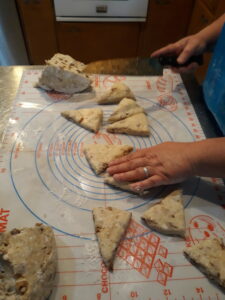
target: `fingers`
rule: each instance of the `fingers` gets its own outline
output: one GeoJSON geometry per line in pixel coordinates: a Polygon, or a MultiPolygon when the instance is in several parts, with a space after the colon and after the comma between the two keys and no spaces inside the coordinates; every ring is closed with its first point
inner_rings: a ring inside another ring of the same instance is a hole
{"type": "Polygon", "coordinates": [[[180,54],[177,59],[177,62],[180,64],[184,64],[191,56],[195,54],[196,49],[195,44],[194,44],[190,42],[191,43],[187,43],[187,44],[184,48],[182,52],[180,54]]]}
{"type": "MultiPolygon", "coordinates": [[[[122,181],[126,182],[139,181],[145,179],[147,177],[143,167],[138,167],[140,168],[123,173],[116,174],[113,176],[116,181],[122,181]]],[[[150,172],[148,168],[148,177],[150,174],[150,172]]]]}
{"type": "Polygon", "coordinates": [[[195,71],[199,66],[196,62],[194,62],[188,65],[189,66],[176,68],[175,67],[171,68],[174,73],[191,73],[195,71]]]}
{"type": "MultiPolygon", "coordinates": [[[[136,158],[131,160],[127,160],[119,164],[110,166],[107,170],[107,172],[111,175],[119,173],[124,173],[142,167],[142,169],[147,165],[147,161],[146,158],[142,157],[138,158],[136,158]]],[[[143,176],[141,179],[144,178],[143,176]]],[[[143,173],[143,170],[142,171],[143,173]]]]}
{"type": "Polygon", "coordinates": [[[160,176],[158,175],[154,175],[142,181],[136,182],[132,184],[130,184],[130,186],[132,190],[142,192],[140,191],[145,190],[162,185],[166,184],[165,183],[164,179],[160,176]]]}
{"type": "Polygon", "coordinates": [[[113,166],[115,166],[122,163],[127,162],[129,159],[129,155],[125,155],[127,156],[124,156],[120,158],[116,159],[112,161],[108,164],[109,168],[107,170],[107,172],[109,172],[108,170],[113,166]]]}
{"type": "Polygon", "coordinates": [[[170,44],[158,50],[153,52],[151,55],[152,58],[161,56],[162,55],[167,55],[176,54],[177,52],[177,46],[174,44],[170,44]]]}
{"type": "Polygon", "coordinates": [[[140,149],[142,150],[137,150],[137,151],[122,157],[114,160],[109,163],[109,167],[123,163],[136,158],[141,157],[149,150],[146,149],[140,149]]]}
{"type": "Polygon", "coordinates": [[[180,72],[183,73],[191,73],[195,71],[199,66],[196,62],[194,62],[190,64],[186,67],[181,67],[180,70],[181,68],[180,72]]]}

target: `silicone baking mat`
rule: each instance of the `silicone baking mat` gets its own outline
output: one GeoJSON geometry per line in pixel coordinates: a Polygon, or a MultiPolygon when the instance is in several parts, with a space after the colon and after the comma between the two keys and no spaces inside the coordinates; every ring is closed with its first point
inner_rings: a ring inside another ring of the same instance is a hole
{"type": "Polygon", "coordinates": [[[56,236],[58,256],[58,268],[55,287],[50,300],[88,299],[107,300],[121,299],[160,300],[166,299],[170,300],[224,299],[224,295],[220,289],[206,279],[204,275],[184,258],[182,251],[184,247],[210,237],[225,237],[224,224],[225,211],[223,206],[224,188],[221,180],[214,178],[193,178],[179,185],[152,189],[149,195],[143,198],[104,185],[102,178],[95,175],[88,165],[83,153],[83,146],[87,143],[130,144],[136,149],[148,147],[167,141],[197,141],[205,138],[180,76],[165,70],[163,77],[141,77],[92,75],[93,90],[72,96],[45,92],[33,87],[40,75],[40,71],[32,70],[24,73],[1,144],[0,165],[0,191],[1,195],[0,232],[16,227],[32,226],[38,221],[52,226],[56,236]],[[101,106],[104,112],[104,125],[99,133],[94,134],[62,118],[59,112],[66,110],[96,106],[95,97],[111,86],[116,81],[123,81],[133,90],[139,104],[146,108],[148,115],[151,133],[150,137],[139,137],[109,134],[105,130],[106,120],[115,108],[115,105],[101,106]],[[91,210],[97,206],[111,206],[132,211],[133,218],[125,238],[119,247],[112,274],[108,272],[101,261],[94,232],[91,210]],[[187,241],[177,238],[164,236],[150,230],[141,221],[141,215],[148,207],[177,187],[183,188],[187,231],[187,241]]]}

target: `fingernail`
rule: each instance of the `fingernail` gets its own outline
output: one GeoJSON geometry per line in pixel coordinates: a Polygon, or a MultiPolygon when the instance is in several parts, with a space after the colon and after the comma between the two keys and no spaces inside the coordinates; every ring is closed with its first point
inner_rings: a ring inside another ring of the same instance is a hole
{"type": "Polygon", "coordinates": [[[138,186],[132,187],[131,185],[131,189],[138,193],[140,193],[142,189],[140,188],[142,187],[138,186]]]}

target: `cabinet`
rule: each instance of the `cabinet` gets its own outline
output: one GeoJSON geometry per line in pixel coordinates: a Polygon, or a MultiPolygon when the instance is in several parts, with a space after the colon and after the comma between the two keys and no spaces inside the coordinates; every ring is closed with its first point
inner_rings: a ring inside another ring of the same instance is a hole
{"type": "Polygon", "coordinates": [[[167,44],[175,41],[186,35],[194,3],[195,0],[149,0],[147,21],[143,23],[139,22],[90,22],[56,22],[53,0],[16,0],[20,17],[22,23],[23,31],[31,64],[43,64],[45,59],[51,57],[54,53],[59,52],[69,54],[75,58],[87,63],[96,60],[127,57],[145,56],[149,56],[151,52],[167,44]]]}
{"type": "Polygon", "coordinates": [[[215,17],[214,16],[205,5],[203,1],[201,0],[197,0],[195,5],[188,30],[188,34],[193,34],[199,31],[213,22],[215,17]]]}
{"type": "Polygon", "coordinates": [[[61,22],[57,22],[56,31],[59,52],[68,54],[77,59],[85,63],[88,63],[94,60],[99,60],[113,58],[130,57],[134,57],[138,55],[138,45],[141,28],[140,23],[125,23],[105,22],[93,23],[73,22],[69,23],[61,22]]]}
{"type": "Polygon", "coordinates": [[[212,14],[215,14],[218,8],[220,0],[202,0],[205,6],[210,10],[212,14]]]}
{"type": "Polygon", "coordinates": [[[149,5],[149,9],[147,22],[143,24],[143,28],[140,39],[139,50],[139,54],[142,56],[148,56],[154,51],[160,48],[176,41],[186,36],[194,4],[194,0],[150,0],[149,5]]]}
{"type": "Polygon", "coordinates": [[[27,50],[29,58],[30,63],[39,65],[44,63],[45,59],[49,58],[54,55],[58,51],[57,42],[55,32],[55,18],[54,13],[53,4],[51,0],[16,0],[16,2],[21,22],[27,50]]]}

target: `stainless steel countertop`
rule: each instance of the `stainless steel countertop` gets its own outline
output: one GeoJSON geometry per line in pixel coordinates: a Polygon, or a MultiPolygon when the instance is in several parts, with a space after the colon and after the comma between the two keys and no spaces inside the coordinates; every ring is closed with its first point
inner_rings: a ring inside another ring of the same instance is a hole
{"type": "Polygon", "coordinates": [[[4,128],[7,123],[10,114],[12,103],[16,96],[17,92],[23,72],[24,70],[29,69],[40,69],[44,67],[40,66],[11,66],[7,67],[3,66],[0,66],[0,139],[1,139],[4,128]]]}

